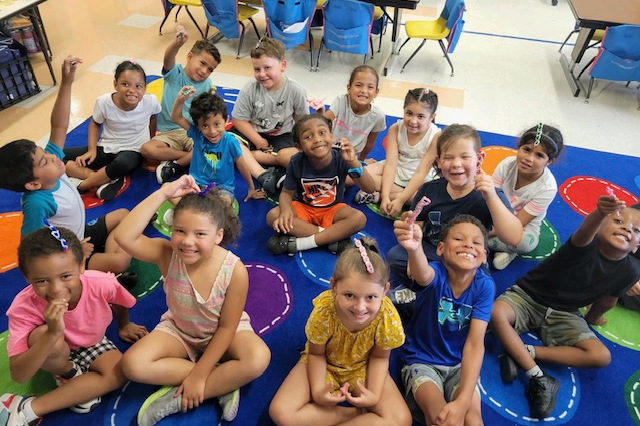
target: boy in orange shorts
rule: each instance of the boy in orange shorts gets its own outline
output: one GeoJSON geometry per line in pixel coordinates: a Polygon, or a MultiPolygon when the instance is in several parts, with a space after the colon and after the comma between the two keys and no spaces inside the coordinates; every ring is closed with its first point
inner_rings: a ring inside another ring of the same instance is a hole
{"type": "Polygon", "coordinates": [[[294,144],[300,152],[292,157],[287,169],[286,176],[279,199],[279,206],[274,208],[267,213],[267,223],[278,233],[269,239],[268,248],[275,255],[286,253],[291,257],[298,251],[310,249],[326,244],[332,253],[338,254],[349,245],[348,237],[364,228],[367,218],[362,212],[343,203],[346,176],[350,176],[361,190],[366,191],[374,187],[375,183],[373,179],[359,161],[352,146],[346,138],[339,139],[339,146],[335,150],[330,121],[320,114],[306,115],[296,122],[292,132],[294,144]]]}

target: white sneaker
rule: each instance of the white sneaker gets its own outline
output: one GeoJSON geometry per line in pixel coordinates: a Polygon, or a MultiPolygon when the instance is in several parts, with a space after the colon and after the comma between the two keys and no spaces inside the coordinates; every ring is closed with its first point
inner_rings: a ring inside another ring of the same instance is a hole
{"type": "MultiPolygon", "coordinates": [[[[86,402],[78,404],[68,408],[72,411],[79,414],[84,414],[88,413],[94,409],[101,401],[101,397],[97,397],[86,402]]],[[[71,361],[73,365],[73,373],[72,377],[68,378],[63,378],[62,376],[54,375],[54,379],[57,386],[58,387],[62,386],[74,378],[78,376],[83,374],[83,372],[79,366],[75,362],[71,361]]]]}
{"type": "Polygon", "coordinates": [[[517,255],[516,253],[502,252],[496,252],[493,261],[493,265],[496,270],[502,270],[506,268],[512,261],[517,255]]]}
{"type": "Polygon", "coordinates": [[[234,420],[237,415],[239,407],[240,397],[240,393],[239,388],[229,393],[218,397],[219,403],[222,409],[222,419],[228,422],[234,420]]]}
{"type": "Polygon", "coordinates": [[[175,209],[171,208],[166,211],[165,212],[163,216],[163,221],[166,226],[171,227],[172,227],[174,218],[174,210],[175,209]]]}

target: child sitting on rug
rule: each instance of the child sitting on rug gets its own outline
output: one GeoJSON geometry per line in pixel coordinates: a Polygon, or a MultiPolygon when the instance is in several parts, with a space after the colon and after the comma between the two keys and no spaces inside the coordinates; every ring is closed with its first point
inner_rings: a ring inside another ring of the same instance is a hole
{"type": "MultiPolygon", "coordinates": [[[[639,281],[618,299],[618,303],[626,308],[637,311],[640,311],[640,281],[639,281]]],[[[637,250],[632,256],[640,262],[640,250],[637,250]]],[[[640,211],[640,203],[637,203],[630,206],[630,207],[640,211]]],[[[607,323],[606,322],[603,317],[603,322],[607,323]]]]}
{"type": "Polygon", "coordinates": [[[165,278],[164,287],[168,309],[154,330],[131,347],[123,359],[123,371],[130,380],[163,386],[143,403],[137,416],[138,426],[149,426],[172,414],[197,407],[206,399],[217,397],[222,408],[222,420],[231,421],[237,414],[240,396],[239,388],[260,376],[268,366],[270,359],[269,348],[252,329],[249,318],[244,310],[248,289],[248,271],[238,257],[222,247],[234,241],[239,231],[239,220],[215,189],[201,192],[192,176],[184,175],[177,180],[164,185],[136,206],[116,231],[116,240],[134,257],[156,264],[165,278]],[[167,199],[182,197],[175,210],[171,241],[162,238],[148,238],[143,233],[151,217],[167,199]]]}
{"type": "Polygon", "coordinates": [[[112,319],[112,310],[125,310],[133,306],[137,300],[118,283],[113,274],[95,271],[84,271],[84,253],[80,242],[74,233],[64,228],[56,228],[48,223],[48,228],[41,228],[25,236],[18,249],[19,268],[29,285],[16,296],[7,312],[9,332],[7,347],[11,377],[17,383],[29,381],[40,369],[53,374],[57,388],[39,397],[27,397],[4,393],[0,399],[0,419],[3,425],[29,426],[39,424],[43,415],[66,408],[78,413],[88,413],[100,403],[102,396],[124,385],[127,380],[121,370],[122,353],[104,334],[112,319]]]}
{"type": "MultiPolygon", "coordinates": [[[[85,224],[85,207],[80,195],[65,173],[65,166],[62,161],[64,144],[67,136],[70,114],[71,90],[77,66],[83,60],[69,56],[64,60],[62,68],[62,79],[52,112],[50,139],[44,150],[32,141],[23,139],[10,142],[0,148],[0,187],[6,189],[22,193],[21,202],[23,217],[21,232],[22,236],[42,227],[43,222],[46,218],[53,226],[69,228],[81,241],[86,259],[85,265],[87,269],[118,273],[126,271],[130,267],[131,257],[119,247],[110,234],[128,213],[128,209],[118,209],[85,224]]],[[[147,333],[145,328],[129,322],[126,309],[118,319],[121,325],[120,336],[125,342],[133,342],[147,333]]]]}
{"type": "MultiPolygon", "coordinates": [[[[163,80],[162,98],[161,102],[162,110],[157,119],[157,129],[160,133],[156,135],[152,134],[152,139],[142,145],[140,151],[143,157],[161,161],[156,170],[157,181],[161,184],[180,174],[183,169],[187,169],[191,160],[193,145],[193,140],[186,135],[186,131],[171,119],[170,115],[175,101],[183,86],[195,86],[195,94],[212,93],[212,82],[209,77],[221,61],[220,53],[213,43],[205,39],[196,41],[186,56],[186,62],[184,66],[176,62],[176,55],[189,38],[189,34],[182,25],[177,25],[176,30],[176,36],[166,50],[164,56],[162,70],[163,80]]],[[[191,102],[186,101],[183,108],[183,116],[189,117],[188,113],[191,102]]]]}
{"type": "Polygon", "coordinates": [[[434,178],[436,172],[431,168],[435,159],[437,142],[440,132],[440,128],[434,124],[438,100],[437,94],[428,88],[418,88],[410,90],[406,95],[404,102],[404,118],[400,119],[390,127],[386,140],[386,156],[385,160],[369,165],[368,170],[375,180],[377,190],[371,194],[360,190],[353,201],[358,204],[379,203],[381,212],[393,218],[397,217],[406,202],[412,199],[414,194],[421,184],[434,178]],[[430,171],[424,175],[420,173],[421,179],[418,185],[409,185],[413,175],[419,170],[430,171]]]}
{"type": "Polygon", "coordinates": [[[303,117],[297,121],[293,129],[294,142],[300,152],[291,159],[279,198],[279,205],[268,212],[266,218],[268,225],[278,233],[268,240],[268,249],[275,255],[286,253],[292,257],[297,251],[310,249],[323,245],[329,245],[329,250],[334,254],[338,253],[350,243],[348,237],[364,228],[367,219],[364,213],[349,206],[343,202],[346,176],[350,176],[360,188],[366,191],[373,191],[374,180],[361,165],[350,142],[344,138],[339,140],[341,146],[337,149],[333,148],[334,141],[329,120],[319,113],[303,117]]]}
{"type": "Polygon", "coordinates": [[[300,359],[283,382],[272,401],[269,410],[270,416],[277,425],[319,425],[376,424],[407,426],[411,425],[411,415],[398,389],[389,373],[389,358],[391,350],[402,345],[405,338],[400,318],[392,303],[385,295],[389,287],[387,269],[373,242],[365,239],[355,241],[356,246],[345,250],[336,261],[333,275],[330,279],[330,289],[323,292],[312,301],[314,306],[305,328],[307,343],[300,359]]]}
{"type": "Polygon", "coordinates": [[[524,227],[523,237],[517,245],[509,245],[505,244],[491,232],[489,242],[490,249],[495,252],[493,263],[494,269],[503,270],[519,253],[528,253],[535,249],[539,242],[541,224],[546,215],[549,206],[557,194],[557,182],[548,167],[560,154],[563,148],[563,138],[561,133],[557,128],[540,123],[535,127],[528,129],[518,140],[516,156],[507,157],[499,163],[493,174],[493,180],[496,187],[502,189],[509,200],[512,208],[524,227]]]}
{"type": "Polygon", "coordinates": [[[412,212],[405,212],[402,219],[395,222],[394,231],[399,244],[407,250],[409,266],[414,280],[418,285],[425,288],[417,293],[415,313],[406,327],[407,341],[402,349],[404,360],[402,371],[406,399],[415,419],[428,425],[482,425],[481,404],[480,395],[476,388],[484,355],[484,337],[490,317],[494,294],[495,283],[482,266],[486,260],[486,229],[478,219],[470,215],[461,214],[448,221],[441,230],[437,251],[443,261],[428,261],[422,246],[422,232],[421,227],[405,220],[412,212]]]}
{"type": "Polygon", "coordinates": [[[64,149],[66,170],[67,174],[76,185],[77,190],[82,193],[96,187],[96,196],[106,201],[113,199],[124,186],[126,177],[141,164],[142,158],[139,147],[155,133],[156,123],[156,114],[160,112],[161,108],[155,95],[146,94],[146,75],[142,67],[131,59],[121,63],[116,67],[114,79],[115,92],[100,96],[96,101],[88,132],[88,146],[64,149]]]}
{"type": "Polygon", "coordinates": [[[579,227],[560,248],[521,278],[495,301],[491,317],[491,329],[504,348],[506,353],[500,356],[500,374],[503,381],[509,383],[517,377],[519,367],[525,371],[528,379],[526,393],[532,417],[543,419],[552,414],[560,382],[539,368],[540,361],[582,368],[603,368],[611,362],[611,353],[589,327],[588,323],[599,325],[604,324],[602,315],[615,305],[617,298],[640,279],[640,262],[628,255],[637,251],[640,246],[640,211],[626,206],[612,194],[598,197],[596,209],[586,216],[579,227]],[[541,346],[525,345],[519,335],[528,330],[537,330],[542,342],[541,346]],[[592,304],[584,317],[577,309],[592,304]]]}

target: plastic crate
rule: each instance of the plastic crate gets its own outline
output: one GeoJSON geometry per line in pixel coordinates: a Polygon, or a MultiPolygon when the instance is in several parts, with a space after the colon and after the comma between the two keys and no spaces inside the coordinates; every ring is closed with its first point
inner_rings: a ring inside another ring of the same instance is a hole
{"type": "Polygon", "coordinates": [[[4,109],[10,106],[28,98],[40,92],[40,89],[35,77],[32,67],[27,56],[23,56],[7,62],[0,64],[0,110],[4,109]]]}

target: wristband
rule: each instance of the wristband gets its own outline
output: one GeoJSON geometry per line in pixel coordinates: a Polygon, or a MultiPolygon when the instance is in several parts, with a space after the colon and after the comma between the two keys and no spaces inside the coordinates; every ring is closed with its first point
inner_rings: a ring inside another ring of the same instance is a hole
{"type": "Polygon", "coordinates": [[[363,171],[363,169],[361,165],[360,167],[350,168],[348,170],[348,175],[353,179],[362,177],[363,171]]]}

